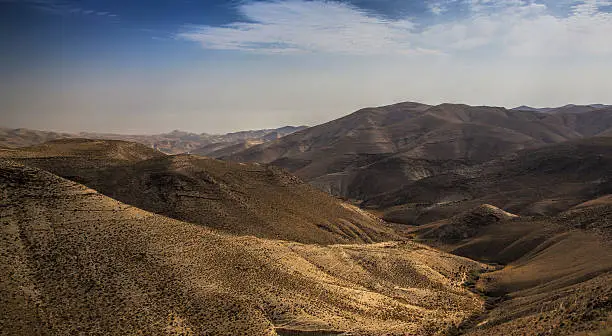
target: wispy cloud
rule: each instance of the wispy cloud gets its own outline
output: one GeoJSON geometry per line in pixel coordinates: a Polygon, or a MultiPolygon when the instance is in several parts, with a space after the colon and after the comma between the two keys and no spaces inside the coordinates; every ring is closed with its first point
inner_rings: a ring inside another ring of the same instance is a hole
{"type": "Polygon", "coordinates": [[[115,18],[119,15],[106,11],[100,11],[88,8],[84,8],[75,2],[66,0],[0,0],[0,3],[21,3],[46,12],[59,15],[86,15],[115,18]]]}
{"type": "Polygon", "coordinates": [[[515,56],[565,56],[569,55],[594,56],[612,55],[612,43],[608,43],[612,32],[612,14],[601,9],[612,2],[599,0],[573,1],[567,14],[562,16],[555,16],[545,4],[534,1],[512,0],[495,1],[485,0],[468,0],[473,14],[467,18],[427,27],[419,35],[423,44],[444,49],[448,52],[452,50],[467,50],[482,47],[487,47],[494,51],[515,56]]]}
{"type": "Polygon", "coordinates": [[[444,23],[430,24],[420,24],[409,18],[391,19],[343,2],[316,0],[273,0],[241,3],[237,9],[246,19],[223,26],[186,26],[176,37],[200,43],[204,49],[229,50],[264,53],[324,53],[361,55],[430,53],[447,54],[484,48],[501,53],[519,56],[542,56],[574,54],[601,55],[612,55],[612,44],[608,42],[612,31],[612,14],[602,9],[612,4],[611,0],[569,0],[567,13],[563,15],[554,14],[545,3],[532,0],[442,0],[428,2],[431,13],[445,18],[444,23]],[[467,8],[467,16],[460,17],[448,10],[451,5],[459,5],[467,8]]]}
{"type": "Polygon", "coordinates": [[[349,4],[329,1],[309,1],[291,0],[289,1],[253,2],[244,4],[239,7],[240,12],[249,22],[236,22],[223,27],[201,26],[190,26],[178,34],[179,38],[199,42],[206,49],[239,50],[270,53],[314,53],[323,52],[347,54],[398,53],[411,53],[416,51],[409,40],[415,31],[415,25],[410,19],[390,20],[374,15],[349,4]]]}

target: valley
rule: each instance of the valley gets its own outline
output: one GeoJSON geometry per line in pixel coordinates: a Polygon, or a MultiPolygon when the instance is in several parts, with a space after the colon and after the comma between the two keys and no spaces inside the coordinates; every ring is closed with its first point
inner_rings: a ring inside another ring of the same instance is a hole
{"type": "Polygon", "coordinates": [[[23,132],[4,142],[0,152],[1,240],[0,333],[10,335],[114,334],[191,335],[606,335],[612,326],[612,143],[612,110],[604,105],[570,106],[541,110],[525,107],[514,109],[447,104],[432,106],[411,102],[376,108],[367,108],[328,123],[244,145],[236,141],[230,148],[211,143],[200,149],[170,154],[138,141],[43,134],[25,145],[23,132]]]}

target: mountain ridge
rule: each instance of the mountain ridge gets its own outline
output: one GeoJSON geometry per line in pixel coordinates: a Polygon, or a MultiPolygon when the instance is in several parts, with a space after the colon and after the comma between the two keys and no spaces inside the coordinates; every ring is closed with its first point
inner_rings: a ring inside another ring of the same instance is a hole
{"type": "Polygon", "coordinates": [[[11,148],[15,148],[38,145],[48,141],[65,138],[83,138],[107,140],[120,140],[137,142],[170,154],[177,154],[197,150],[201,147],[214,144],[226,147],[250,140],[269,141],[306,128],[306,126],[284,126],[274,129],[251,130],[222,134],[194,133],[177,130],[166,133],[150,135],[142,135],[84,132],[73,133],[42,131],[23,128],[12,129],[8,128],[0,128],[0,145],[11,148]]]}

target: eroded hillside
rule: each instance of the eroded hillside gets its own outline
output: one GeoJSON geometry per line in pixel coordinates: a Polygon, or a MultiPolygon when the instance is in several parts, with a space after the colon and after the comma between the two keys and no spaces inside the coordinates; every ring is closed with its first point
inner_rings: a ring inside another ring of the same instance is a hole
{"type": "Polygon", "coordinates": [[[340,243],[375,242],[400,239],[390,227],[374,216],[354,206],[345,203],[318,190],[283,170],[268,165],[231,163],[193,155],[167,156],[141,145],[127,142],[99,140],[62,140],[34,147],[1,151],[0,155],[28,165],[47,170],[69,179],[82,183],[106,195],[139,208],[181,220],[236,234],[323,244],[340,243]],[[118,161],[117,157],[131,159],[118,161]],[[65,150],[68,143],[71,151],[65,150]]]}
{"type": "Polygon", "coordinates": [[[463,326],[462,331],[467,335],[490,335],[494,334],[513,335],[570,335],[595,331],[612,326],[612,249],[611,236],[612,208],[606,198],[592,201],[554,217],[518,217],[491,206],[482,206],[455,217],[419,227],[415,232],[417,237],[452,253],[477,260],[503,265],[498,270],[475,277],[472,282],[475,289],[487,297],[487,312],[463,326]]]}
{"type": "Polygon", "coordinates": [[[485,269],[485,265],[411,242],[364,245],[335,245],[323,247],[284,241],[232,236],[215,233],[204,227],[167,218],[118,202],[80,184],[3,159],[0,163],[0,189],[2,193],[0,266],[5,277],[1,283],[0,325],[3,333],[14,335],[112,334],[241,335],[337,334],[348,332],[353,335],[440,335],[482,309],[482,299],[461,286],[468,274],[485,269]]]}

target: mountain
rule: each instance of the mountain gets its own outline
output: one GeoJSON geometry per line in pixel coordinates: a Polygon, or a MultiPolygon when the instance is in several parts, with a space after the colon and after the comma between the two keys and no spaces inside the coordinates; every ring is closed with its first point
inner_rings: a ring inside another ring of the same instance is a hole
{"type": "Polygon", "coordinates": [[[486,265],[411,242],[323,246],[216,233],[204,227],[175,220],[130,206],[102,195],[91,189],[41,170],[28,167],[0,158],[0,189],[3,195],[0,211],[2,238],[0,242],[0,268],[4,274],[0,291],[0,333],[14,335],[63,335],[76,333],[114,335],[138,334],[155,335],[380,335],[399,334],[440,335],[482,309],[483,299],[460,285],[466,275],[488,269],[486,265]]]}
{"type": "MultiPolygon", "coordinates": [[[[449,104],[432,106],[416,103],[402,103],[394,105],[363,109],[342,118],[292,134],[281,139],[251,147],[222,159],[244,162],[264,162],[287,169],[321,190],[350,200],[379,214],[388,221],[412,224],[422,224],[451,216],[484,203],[488,203],[522,214],[554,214],[591,197],[597,196],[596,184],[580,185],[599,179],[596,173],[582,179],[577,171],[566,183],[563,171],[553,177],[544,175],[539,183],[534,177],[534,169],[526,171],[515,181],[517,173],[503,172],[505,166],[511,167],[519,162],[529,162],[531,153],[545,160],[550,153],[537,153],[538,148],[549,148],[562,154],[565,149],[553,145],[577,141],[595,136],[612,135],[612,109],[608,108],[577,112],[574,107],[567,106],[555,113],[509,110],[503,108],[449,104]],[[558,183],[562,186],[557,193],[550,183],[558,183]]],[[[600,154],[607,158],[607,145],[601,144],[591,148],[599,153],[588,151],[592,163],[600,154]]],[[[584,154],[573,151],[573,158],[586,158],[584,154]]],[[[581,164],[570,156],[566,159],[574,162],[581,164]]]]}
{"type": "MultiPolygon", "coordinates": [[[[235,154],[256,145],[262,144],[266,141],[270,141],[270,138],[267,139],[259,140],[248,140],[240,141],[229,143],[225,142],[219,143],[214,143],[195,149],[189,153],[199,155],[215,158],[223,157],[235,154]]],[[[274,139],[278,138],[278,134],[275,132],[271,134],[274,136],[274,139]]]]}
{"type": "Polygon", "coordinates": [[[185,132],[176,130],[169,133],[149,136],[145,135],[123,135],[111,134],[79,133],[80,137],[123,140],[142,143],[157,149],[168,154],[177,154],[189,152],[199,152],[201,147],[205,147],[211,145],[221,145],[221,148],[229,147],[237,144],[251,141],[256,142],[265,142],[307,128],[303,126],[296,127],[292,126],[285,126],[277,129],[267,129],[236,132],[224,134],[208,134],[204,133],[200,134],[185,132]]]}
{"type": "Polygon", "coordinates": [[[285,168],[323,190],[347,198],[360,200],[367,199],[401,186],[427,177],[448,173],[461,173],[468,167],[515,153],[522,150],[605,133],[612,130],[612,109],[604,109],[583,113],[560,112],[553,114],[528,111],[507,110],[503,108],[446,104],[432,106],[416,103],[401,103],[395,105],[363,109],[342,118],[295,133],[277,140],[254,146],[222,158],[243,162],[258,162],[269,163],[285,168]]]}
{"type": "Polygon", "coordinates": [[[484,203],[488,203],[519,215],[553,215],[586,201],[612,192],[612,137],[597,137],[595,138],[579,139],[532,149],[525,149],[509,156],[470,167],[464,170],[432,176],[408,183],[367,199],[362,203],[363,207],[376,209],[385,220],[410,224],[423,224],[455,215],[484,203]]]}
{"type": "Polygon", "coordinates": [[[165,134],[149,135],[127,135],[107,133],[98,133],[82,132],[75,134],[30,130],[21,128],[17,129],[0,128],[0,146],[13,148],[37,145],[52,140],[66,138],[80,138],[129,141],[143,144],[169,154],[175,154],[193,151],[205,146],[214,145],[223,148],[246,142],[262,142],[269,141],[306,128],[305,126],[285,126],[280,128],[237,132],[220,135],[202,133],[202,134],[191,133],[177,130],[165,134]]]}
{"type": "Polygon", "coordinates": [[[323,246],[224,234],[205,227],[175,220],[116,201],[90,188],[39,169],[27,167],[12,160],[0,159],[0,189],[4,195],[0,212],[2,236],[0,240],[0,269],[11,276],[3,279],[0,298],[1,333],[15,335],[85,333],[89,334],[252,335],[381,335],[398,334],[431,335],[571,335],[584,335],[605,326],[610,316],[610,299],[612,292],[612,262],[610,230],[612,211],[608,197],[591,200],[555,217],[539,218],[518,217],[486,204],[447,221],[420,227],[413,233],[424,242],[439,245],[436,234],[424,236],[423,232],[450,224],[456,230],[479,228],[440,245],[456,254],[506,266],[491,266],[411,241],[323,246]]]}
{"type": "Polygon", "coordinates": [[[536,112],[540,112],[544,113],[554,109],[555,108],[537,108],[525,105],[523,105],[510,109],[512,110],[519,111],[536,112]]]}
{"type": "Polygon", "coordinates": [[[0,157],[41,158],[63,158],[67,160],[77,161],[81,163],[86,163],[90,160],[98,161],[95,164],[101,164],[104,162],[111,164],[119,162],[135,162],[148,159],[164,157],[167,155],[138,143],[129,142],[118,140],[105,140],[74,138],[64,138],[46,142],[42,144],[28,147],[12,148],[5,148],[0,153],[0,157]]]}
{"type": "Polygon", "coordinates": [[[72,134],[66,133],[43,131],[31,130],[22,128],[12,129],[0,127],[0,145],[3,147],[14,148],[34,145],[57,139],[74,137],[72,134]]]}
{"type": "MultiPolygon", "coordinates": [[[[201,151],[239,162],[189,154],[167,155],[147,145],[119,140],[65,138],[27,147],[0,149],[0,271],[7,276],[0,281],[0,335],[50,334],[293,335],[511,335],[606,335],[612,328],[612,108],[569,105],[549,112],[451,104],[432,106],[415,103],[400,104],[363,109],[345,117],[282,137],[278,131],[263,134],[261,139],[246,139],[243,133],[234,134],[232,144],[207,144],[201,151]]],[[[172,136],[187,140],[199,136],[175,130],[172,136]]]]}
{"type": "Polygon", "coordinates": [[[600,109],[608,108],[612,107],[612,105],[597,104],[581,105],[570,104],[559,107],[536,108],[524,105],[516,107],[511,110],[524,111],[550,113],[554,114],[555,113],[565,112],[566,113],[577,113],[588,112],[600,109]]]}
{"type": "MultiPolygon", "coordinates": [[[[0,287],[0,332],[4,334],[85,334],[336,335],[539,335],[581,335],[605,327],[611,315],[612,274],[610,158],[610,138],[590,138],[524,150],[502,158],[467,166],[451,174],[437,174],[415,182],[446,187],[441,189],[427,187],[406,189],[431,195],[455,188],[513,199],[524,190],[545,188],[573,198],[580,189],[585,199],[564,203],[554,215],[529,216],[511,213],[488,202],[416,227],[386,224],[365,211],[331,197],[277,167],[254,163],[234,163],[192,155],[166,155],[147,146],[118,140],[61,139],[33,147],[0,150],[0,230],[0,268],[7,276],[0,287]],[[512,193],[503,192],[504,185],[513,185],[512,193]],[[472,178],[464,183],[457,183],[465,176],[472,178]]],[[[457,211],[479,199],[444,203],[457,211]]],[[[547,197],[545,191],[533,195],[547,197]]]]}
{"type": "Polygon", "coordinates": [[[230,163],[208,158],[190,155],[167,156],[143,145],[115,140],[63,139],[32,147],[0,151],[0,157],[5,157],[29,166],[40,168],[81,183],[106,195],[136,207],[173,218],[236,234],[320,244],[370,242],[383,241],[400,238],[376,217],[353,206],[342,202],[312,187],[284,171],[275,167],[263,165],[230,163]]]}
{"type": "Polygon", "coordinates": [[[563,127],[571,128],[577,132],[583,137],[587,137],[608,135],[612,133],[612,107],[607,107],[599,109],[584,109],[580,107],[572,108],[568,111],[564,109],[547,117],[545,122],[563,127]]]}

